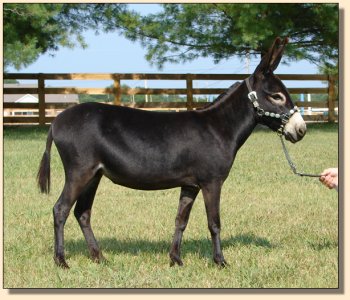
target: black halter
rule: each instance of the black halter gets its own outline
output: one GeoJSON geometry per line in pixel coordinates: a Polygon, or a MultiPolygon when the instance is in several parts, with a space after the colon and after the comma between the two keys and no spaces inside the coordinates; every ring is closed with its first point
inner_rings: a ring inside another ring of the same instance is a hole
{"type": "Polygon", "coordinates": [[[249,91],[248,96],[249,99],[252,103],[257,112],[257,115],[260,117],[264,116],[279,119],[281,119],[282,123],[280,127],[277,131],[277,133],[279,136],[283,135],[284,127],[288,122],[294,113],[298,112],[298,107],[296,106],[287,113],[281,114],[265,111],[260,106],[258,102],[258,98],[256,92],[252,90],[251,86],[249,82],[250,77],[245,79],[245,82],[249,91]]]}
{"type": "Polygon", "coordinates": [[[313,174],[298,172],[295,165],[291,159],[287,149],[284,143],[282,135],[283,135],[285,126],[294,113],[298,112],[298,107],[296,106],[287,113],[283,114],[278,114],[265,111],[261,108],[258,102],[258,98],[256,92],[252,90],[249,82],[249,78],[245,78],[245,82],[249,91],[248,96],[249,99],[252,103],[257,112],[257,115],[260,117],[265,116],[280,119],[283,121],[280,127],[277,131],[277,133],[280,137],[284,153],[290,167],[294,174],[299,176],[312,177],[316,177],[318,178],[322,175],[318,174],[313,174]]]}

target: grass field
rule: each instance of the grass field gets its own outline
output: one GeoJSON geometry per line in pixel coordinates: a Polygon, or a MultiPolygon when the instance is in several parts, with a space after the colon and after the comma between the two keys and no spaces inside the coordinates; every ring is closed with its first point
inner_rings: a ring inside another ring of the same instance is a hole
{"type": "MultiPolygon", "coordinates": [[[[256,130],[239,152],[229,177],[225,182],[222,193],[221,210],[223,251],[229,266],[223,269],[218,268],[212,261],[210,234],[207,228],[205,212],[202,195],[198,196],[193,208],[188,227],[184,235],[182,250],[183,267],[169,267],[168,252],[172,238],[179,194],[179,189],[149,192],[131,190],[113,184],[107,179],[103,178],[97,193],[92,216],[92,225],[107,262],[99,265],[89,260],[85,241],[72,212],[65,227],[66,256],[71,270],[63,270],[55,266],[53,260],[53,232],[52,209],[63,187],[63,169],[55,147],[53,147],[51,166],[52,187],[50,196],[39,194],[36,184],[36,174],[46,140],[47,128],[25,128],[4,128],[4,288],[330,288],[338,288],[338,193],[322,186],[317,179],[293,176],[285,159],[278,137],[269,130],[256,130]]],[[[287,144],[291,155],[301,172],[321,172],[324,168],[338,165],[338,126],[327,125],[310,125],[306,137],[298,144],[287,144]]]]}

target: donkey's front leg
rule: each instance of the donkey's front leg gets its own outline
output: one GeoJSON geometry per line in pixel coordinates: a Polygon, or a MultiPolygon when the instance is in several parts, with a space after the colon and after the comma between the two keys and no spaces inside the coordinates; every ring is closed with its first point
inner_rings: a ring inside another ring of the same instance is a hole
{"type": "Polygon", "coordinates": [[[208,227],[211,234],[212,241],[213,245],[213,258],[215,263],[223,267],[227,265],[221,250],[220,230],[221,226],[220,221],[220,196],[221,192],[222,182],[213,182],[202,187],[202,191],[205,203],[206,210],[208,222],[208,227]]]}
{"type": "Polygon", "coordinates": [[[183,265],[182,261],[180,258],[180,249],[183,233],[187,225],[189,218],[190,213],[195,199],[199,191],[198,187],[185,186],[181,188],[180,200],[176,219],[175,224],[176,225],[174,234],[173,241],[169,255],[171,260],[170,265],[171,266],[175,265],[175,263],[181,266],[183,265]]]}

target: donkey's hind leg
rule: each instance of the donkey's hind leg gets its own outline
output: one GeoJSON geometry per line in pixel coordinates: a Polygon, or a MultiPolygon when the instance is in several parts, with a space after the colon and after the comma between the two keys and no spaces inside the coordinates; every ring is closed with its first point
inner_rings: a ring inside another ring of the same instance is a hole
{"type": "Polygon", "coordinates": [[[63,268],[69,268],[69,267],[65,260],[64,245],[64,226],[65,224],[71,209],[75,201],[75,194],[71,187],[66,183],[64,188],[60,196],[53,209],[54,225],[54,235],[55,239],[54,260],[57,265],[63,268]]]}
{"type": "Polygon", "coordinates": [[[69,268],[69,267],[65,260],[64,247],[64,226],[69,214],[72,207],[89,182],[94,178],[93,172],[80,170],[78,171],[72,171],[66,172],[66,179],[64,188],[58,200],[54,206],[53,210],[54,222],[54,228],[55,244],[54,257],[55,263],[59,266],[63,268],[69,268]]]}
{"type": "Polygon", "coordinates": [[[98,186],[100,182],[102,175],[98,173],[89,183],[85,188],[78,198],[74,211],[74,214],[79,224],[87,243],[87,244],[92,260],[96,262],[101,262],[104,258],[100,250],[92,230],[90,221],[91,215],[91,210],[96,192],[98,186]]]}

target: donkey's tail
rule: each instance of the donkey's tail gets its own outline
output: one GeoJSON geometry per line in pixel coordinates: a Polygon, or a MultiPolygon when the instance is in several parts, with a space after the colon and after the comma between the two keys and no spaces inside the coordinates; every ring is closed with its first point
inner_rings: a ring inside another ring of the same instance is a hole
{"type": "Polygon", "coordinates": [[[50,126],[47,139],[45,152],[43,154],[39,169],[37,176],[38,185],[40,189],[41,193],[46,193],[47,195],[50,191],[50,155],[53,138],[52,133],[52,126],[50,126]]]}

